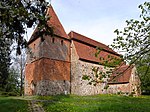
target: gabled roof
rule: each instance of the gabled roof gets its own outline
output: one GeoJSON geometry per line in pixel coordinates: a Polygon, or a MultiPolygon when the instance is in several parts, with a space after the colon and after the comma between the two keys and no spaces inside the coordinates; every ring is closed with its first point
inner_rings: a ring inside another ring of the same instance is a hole
{"type": "Polygon", "coordinates": [[[50,20],[48,21],[48,25],[52,26],[54,31],[54,33],[55,35],[69,39],[69,37],[66,33],[63,27],[56,14],[52,6],[50,5],[48,8],[47,13],[50,17],[50,20]]]}
{"type": "Polygon", "coordinates": [[[133,65],[131,66],[127,65],[123,65],[118,67],[114,70],[114,71],[111,77],[110,76],[109,84],[117,84],[128,83],[130,79],[132,72],[132,70],[134,66],[133,65]]]}
{"type": "Polygon", "coordinates": [[[84,60],[90,62],[99,63],[104,64],[104,61],[108,60],[109,62],[108,55],[118,58],[121,58],[118,56],[121,56],[107,46],[101,43],[91,39],[82,35],[72,31],[72,32],[69,33],[69,35],[75,46],[75,48],[79,57],[80,60],[84,60]],[[97,51],[96,52],[96,47],[99,47],[103,49],[99,54],[98,57],[97,57],[96,58],[95,54],[97,51]],[[105,60],[101,60],[98,58],[99,57],[103,58],[105,60]]]}
{"type": "MultiPolygon", "coordinates": [[[[51,16],[50,17],[50,20],[48,21],[47,22],[49,26],[53,28],[53,31],[54,35],[67,39],[70,39],[68,35],[66,33],[63,27],[56,14],[52,6],[50,5],[47,10],[47,15],[51,16]]],[[[36,28],[34,32],[29,41],[29,43],[33,41],[38,38],[40,38],[34,35],[38,30],[36,29],[38,28],[36,28]]]]}
{"type": "Polygon", "coordinates": [[[120,56],[120,55],[104,44],[96,41],[92,39],[82,35],[73,31],[72,31],[68,34],[72,40],[80,41],[80,42],[88,45],[97,48],[95,47],[99,47],[106,51],[116,55],[120,56]]]}
{"type": "MultiPolygon", "coordinates": [[[[102,65],[103,61],[101,60],[97,57],[95,55],[96,51],[97,52],[95,47],[92,47],[82,43],[75,41],[73,41],[74,44],[78,55],[79,57],[79,59],[83,60],[97,63],[101,63],[102,65]]],[[[108,55],[110,55],[116,57],[117,57],[117,56],[113,54],[109,54],[111,53],[105,51],[101,51],[99,54],[99,57],[100,57],[104,59],[106,60],[104,61],[108,60],[108,55]]]]}

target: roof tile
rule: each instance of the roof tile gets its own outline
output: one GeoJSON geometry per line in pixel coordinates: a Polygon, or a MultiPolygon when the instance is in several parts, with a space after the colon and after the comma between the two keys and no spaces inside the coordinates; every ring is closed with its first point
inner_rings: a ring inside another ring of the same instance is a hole
{"type": "MultiPolygon", "coordinates": [[[[63,38],[70,39],[68,35],[66,33],[63,27],[56,14],[52,6],[50,5],[47,10],[47,14],[50,16],[50,20],[48,21],[47,22],[49,26],[53,28],[53,32],[54,34],[63,38]]],[[[29,43],[33,41],[38,38],[40,37],[38,37],[35,35],[33,35],[37,33],[35,32],[38,32],[38,29],[36,28],[31,37],[28,43],[29,43]]]]}
{"type": "Polygon", "coordinates": [[[54,34],[65,38],[69,39],[69,37],[66,33],[63,27],[56,14],[52,6],[49,6],[48,11],[47,9],[47,13],[50,17],[50,21],[49,19],[48,24],[54,28],[53,31],[54,29],[54,34]]]}
{"type": "Polygon", "coordinates": [[[110,76],[109,84],[126,83],[128,83],[130,79],[132,72],[132,70],[134,66],[124,65],[121,66],[117,67],[114,71],[111,77],[110,76]]]}
{"type": "Polygon", "coordinates": [[[96,47],[99,47],[105,50],[114,54],[119,55],[118,53],[114,51],[110,48],[104,44],[96,41],[92,39],[82,35],[73,31],[72,31],[68,34],[72,40],[73,39],[83,42],[84,43],[86,43],[96,47]]]}

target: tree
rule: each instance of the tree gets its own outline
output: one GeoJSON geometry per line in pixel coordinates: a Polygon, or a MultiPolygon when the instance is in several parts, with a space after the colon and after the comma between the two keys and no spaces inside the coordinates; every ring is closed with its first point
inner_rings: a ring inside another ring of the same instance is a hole
{"type": "MultiPolygon", "coordinates": [[[[118,29],[114,31],[117,35],[117,38],[115,39],[114,40],[112,47],[118,50],[120,50],[125,53],[124,59],[129,62],[131,63],[135,63],[140,61],[138,60],[145,59],[149,54],[150,56],[150,2],[145,2],[144,4],[139,6],[139,7],[141,10],[140,20],[133,20],[135,19],[128,20],[126,21],[127,25],[127,27],[125,27],[123,31],[119,31],[118,29]]],[[[147,62],[148,66],[150,63],[150,62],[147,62]]]]}
{"type": "MultiPolygon", "coordinates": [[[[138,5],[141,10],[140,20],[133,20],[135,19],[128,20],[126,21],[127,25],[122,32],[117,29],[114,31],[117,35],[117,38],[115,38],[113,43],[112,46],[111,44],[112,48],[124,53],[126,55],[123,55],[117,58],[113,57],[112,57],[108,55],[106,59],[100,59],[102,58],[98,56],[103,49],[104,48],[97,48],[97,52],[96,52],[95,56],[99,58],[100,60],[100,64],[104,65],[108,70],[109,71],[104,71],[98,69],[100,68],[95,68],[91,70],[94,72],[94,76],[92,77],[88,76],[87,74],[83,76],[83,79],[89,81],[89,84],[91,84],[95,85],[100,82],[104,82],[104,81],[106,77],[109,78],[112,74],[114,70],[113,69],[118,66],[121,66],[125,61],[129,63],[130,65],[135,64],[137,67],[138,72],[140,75],[142,82],[143,87],[144,87],[146,83],[148,89],[149,83],[146,81],[150,80],[144,77],[150,77],[149,75],[150,59],[150,2],[146,2],[142,5],[138,5]],[[113,68],[109,70],[110,67],[112,67],[113,68]],[[142,67],[144,67],[145,68],[143,70],[142,67]],[[103,63],[101,63],[102,60],[103,60],[103,63]]],[[[119,67],[115,69],[115,70],[119,69],[119,67]]],[[[121,73],[117,74],[119,75],[123,74],[121,73]]]]}
{"type": "Polygon", "coordinates": [[[0,43],[1,41],[0,47],[1,45],[0,50],[0,91],[5,91],[7,82],[9,82],[7,80],[9,76],[9,72],[10,60],[11,60],[10,57],[10,53],[11,53],[10,49],[10,45],[11,43],[9,41],[2,38],[1,37],[0,35],[0,43]]]}
{"type": "Polygon", "coordinates": [[[17,47],[17,53],[20,54],[21,54],[20,48],[28,46],[27,45],[26,38],[25,40],[24,35],[27,31],[27,28],[30,28],[35,25],[39,23],[43,24],[39,27],[39,28],[42,34],[43,28],[47,28],[48,30],[49,26],[47,24],[47,19],[49,19],[46,15],[46,13],[45,13],[48,3],[44,0],[1,0],[0,3],[0,32],[1,38],[6,38],[13,42],[13,43],[16,42],[18,46],[17,47]]]}
{"type": "Polygon", "coordinates": [[[112,45],[113,48],[125,53],[124,58],[129,64],[133,64],[134,63],[137,67],[138,72],[140,75],[142,83],[142,85],[146,85],[145,84],[148,83],[147,86],[150,86],[148,81],[150,80],[145,77],[150,77],[150,56],[150,2],[146,2],[143,4],[138,6],[141,10],[140,20],[133,20],[135,19],[128,20],[126,21],[127,25],[123,30],[124,31],[119,31],[118,29],[114,31],[117,35],[117,37],[114,41],[112,45]]]}
{"type": "Polygon", "coordinates": [[[20,97],[23,93],[23,89],[24,81],[24,72],[26,60],[25,56],[26,57],[25,51],[26,50],[22,51],[20,57],[18,59],[19,70],[20,76],[20,97]]]}
{"type": "Polygon", "coordinates": [[[147,56],[146,59],[139,60],[141,61],[139,62],[138,62],[137,66],[137,70],[139,75],[141,79],[141,89],[143,90],[143,94],[150,94],[150,69],[147,68],[150,67],[150,66],[149,66],[145,63],[148,63],[146,62],[150,60],[150,56],[147,56]]]}
{"type": "Polygon", "coordinates": [[[7,83],[5,89],[6,92],[12,92],[13,95],[17,95],[18,94],[20,89],[20,85],[19,76],[20,76],[18,70],[13,66],[11,66],[9,70],[9,75],[7,79],[7,83]]]}
{"type": "Polygon", "coordinates": [[[8,70],[11,63],[10,62],[10,54],[11,54],[10,50],[10,46],[16,44],[17,44],[16,50],[18,54],[21,54],[21,49],[27,47],[27,42],[25,38],[25,34],[27,33],[27,28],[30,28],[39,23],[41,23],[42,24],[38,26],[39,34],[39,35],[42,39],[42,35],[43,37],[44,33],[51,32],[51,27],[47,25],[47,20],[49,19],[48,15],[45,14],[48,3],[44,0],[1,0],[0,3],[0,46],[0,87],[2,88],[6,88],[3,86],[5,86],[7,82],[7,78],[9,77],[9,70],[8,70]]]}

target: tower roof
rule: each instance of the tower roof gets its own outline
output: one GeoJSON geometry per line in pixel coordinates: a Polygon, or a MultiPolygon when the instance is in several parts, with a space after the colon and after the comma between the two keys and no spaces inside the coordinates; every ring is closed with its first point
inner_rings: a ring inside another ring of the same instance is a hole
{"type": "MultiPolygon", "coordinates": [[[[47,9],[47,15],[51,16],[50,17],[50,18],[47,22],[48,25],[53,28],[53,31],[54,35],[67,39],[69,39],[69,37],[66,33],[61,23],[54,10],[52,6],[50,5],[47,9]]],[[[38,28],[36,28],[30,39],[28,43],[30,43],[36,39],[38,38],[38,37],[34,35],[38,30],[36,29],[38,28]]]]}
{"type": "Polygon", "coordinates": [[[50,17],[50,21],[49,19],[48,24],[49,25],[53,27],[54,34],[61,37],[69,39],[69,37],[66,33],[62,25],[55,12],[52,6],[50,5],[48,8],[47,13],[50,17]]]}

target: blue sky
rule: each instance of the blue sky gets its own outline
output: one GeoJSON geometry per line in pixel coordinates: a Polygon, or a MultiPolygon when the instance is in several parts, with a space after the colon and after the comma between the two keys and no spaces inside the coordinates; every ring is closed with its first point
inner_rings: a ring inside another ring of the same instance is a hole
{"type": "Polygon", "coordinates": [[[139,18],[140,10],[138,9],[138,5],[143,3],[146,1],[144,0],[48,0],[46,1],[51,1],[51,3],[57,15],[61,22],[64,27],[65,30],[68,34],[70,31],[74,31],[84,35],[107,45],[111,44],[113,40],[116,36],[117,35],[113,33],[115,29],[121,29],[125,27],[125,20],[135,18],[133,19],[139,18]]]}
{"type": "Polygon", "coordinates": [[[66,32],[68,33],[72,30],[82,34],[96,40],[105,44],[111,44],[113,40],[116,36],[117,35],[112,32],[116,29],[121,29],[126,26],[125,25],[125,20],[135,18],[139,18],[140,10],[138,9],[138,5],[143,3],[146,1],[144,0],[51,0],[51,3],[61,22],[64,27],[66,32]]]}

